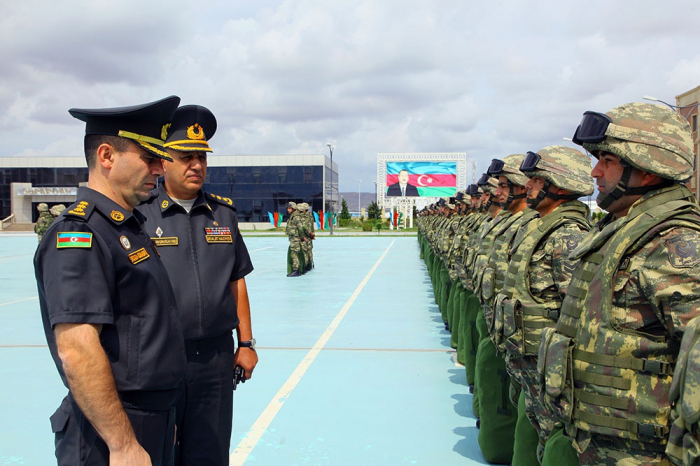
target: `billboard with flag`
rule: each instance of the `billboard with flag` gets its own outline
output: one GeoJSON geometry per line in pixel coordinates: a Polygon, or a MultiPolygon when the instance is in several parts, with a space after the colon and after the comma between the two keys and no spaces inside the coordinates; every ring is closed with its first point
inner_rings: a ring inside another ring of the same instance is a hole
{"type": "Polygon", "coordinates": [[[386,161],[386,197],[446,197],[455,195],[457,188],[457,161],[386,161]]]}

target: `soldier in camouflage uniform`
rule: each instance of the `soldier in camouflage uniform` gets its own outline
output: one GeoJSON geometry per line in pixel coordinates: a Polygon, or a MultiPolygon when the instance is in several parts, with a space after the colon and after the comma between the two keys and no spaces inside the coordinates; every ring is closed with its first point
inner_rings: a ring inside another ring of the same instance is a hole
{"type": "Polygon", "coordinates": [[[302,203],[297,205],[301,215],[306,235],[300,244],[304,255],[305,263],[305,268],[304,272],[310,271],[313,267],[313,240],[315,239],[314,226],[314,221],[312,213],[309,210],[310,207],[308,203],[302,203]]]}
{"type": "MultiPolygon", "coordinates": [[[[502,321],[495,339],[500,351],[505,351],[507,369],[513,381],[522,388],[518,404],[518,419],[516,427],[513,464],[539,466],[547,439],[554,428],[554,419],[541,402],[537,358],[542,328],[555,326],[560,307],[567,290],[575,263],[568,260],[568,256],[590,229],[588,207],[577,199],[593,192],[593,180],[590,175],[591,165],[589,157],[574,149],[563,146],[548,146],[535,153],[529,151],[519,170],[531,179],[526,183],[528,207],[537,210],[540,218],[520,230],[514,242],[503,288],[496,299],[496,320],[502,321]]],[[[578,457],[568,441],[558,456],[559,464],[568,464],[563,458],[569,458],[569,463],[578,464],[578,457]]]]}
{"type": "MultiPolygon", "coordinates": [[[[480,338],[477,322],[484,323],[482,308],[476,293],[475,282],[478,277],[477,271],[483,268],[490,252],[496,230],[494,227],[501,221],[502,217],[498,215],[501,210],[500,204],[494,201],[494,195],[498,182],[484,173],[477,184],[483,192],[479,201],[483,216],[468,240],[466,248],[462,253],[466,276],[464,282],[465,288],[472,293],[466,300],[465,320],[463,329],[464,341],[464,354],[466,376],[470,394],[474,392],[476,358],[480,338]]],[[[473,399],[473,406],[478,405],[478,394],[473,399]]],[[[485,323],[482,327],[484,336],[486,336],[485,323]]]]}
{"type": "Polygon", "coordinates": [[[571,254],[571,260],[579,260],[562,306],[556,329],[544,329],[537,367],[545,383],[544,400],[564,424],[583,465],[604,464],[671,464],[665,453],[670,427],[670,389],[673,371],[686,324],[700,313],[700,211],[691,192],[682,183],[692,175],[694,157],[691,133],[688,122],[667,107],[632,102],[605,113],[586,112],[573,138],[598,160],[592,172],[599,189],[598,204],[609,212],[571,254]]]}
{"type": "Polygon", "coordinates": [[[700,415],[700,318],[694,318],[687,324],[681,344],[678,361],[674,373],[670,393],[670,397],[674,407],[672,414],[673,423],[671,427],[666,452],[674,464],[686,466],[700,464],[700,431],[699,427],[700,415]]]}
{"type": "Polygon", "coordinates": [[[301,214],[297,209],[297,204],[290,201],[287,205],[287,211],[289,215],[286,227],[286,233],[289,238],[288,264],[291,263],[291,270],[287,276],[290,277],[297,277],[302,275],[303,267],[299,256],[303,259],[303,254],[301,250],[301,245],[302,239],[306,236],[301,214]]]}
{"type": "Polygon", "coordinates": [[[41,203],[36,207],[40,214],[34,227],[34,231],[38,236],[38,242],[40,242],[44,234],[48,229],[54,220],[54,216],[52,216],[46,203],[41,203]]]}
{"type": "Polygon", "coordinates": [[[475,388],[479,398],[480,429],[478,439],[483,454],[488,462],[509,463],[512,458],[515,426],[517,419],[517,410],[511,403],[508,396],[511,386],[510,377],[506,370],[503,355],[498,353],[494,344],[498,329],[494,311],[495,298],[503,286],[511,249],[516,233],[534,219],[538,217],[537,211],[526,208],[526,184],[529,180],[519,170],[525,155],[513,154],[501,160],[494,159],[487,173],[499,180],[495,194],[503,210],[499,215],[503,218],[496,228],[492,247],[481,277],[479,289],[474,293],[480,298],[483,310],[483,317],[487,334],[480,342],[477,352],[475,388]]]}

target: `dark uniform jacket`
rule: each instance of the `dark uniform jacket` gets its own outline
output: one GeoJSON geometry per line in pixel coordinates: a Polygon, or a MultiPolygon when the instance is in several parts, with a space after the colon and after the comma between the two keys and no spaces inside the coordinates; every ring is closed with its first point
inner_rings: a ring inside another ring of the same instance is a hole
{"type": "Polygon", "coordinates": [[[80,188],[76,202],[54,221],[38,248],[34,260],[42,318],[49,347],[64,384],[68,386],[57,351],[53,327],[60,323],[84,323],[102,325],[100,340],[110,362],[117,389],[122,400],[142,409],[162,409],[164,405],[174,405],[186,368],[183,334],[177,316],[176,304],[165,270],[151,241],[142,229],[143,218],[137,211],[131,213],[101,194],[89,188],[80,188]],[[150,391],[159,396],[144,397],[138,392],[150,391]]]}
{"type": "Polygon", "coordinates": [[[248,275],[254,269],[247,250],[239,231],[236,212],[232,200],[200,191],[190,212],[172,200],[161,185],[146,202],[137,208],[146,218],[145,228],[147,233],[156,244],[170,276],[185,337],[189,341],[218,337],[235,329],[239,322],[230,284],[248,275]]]}

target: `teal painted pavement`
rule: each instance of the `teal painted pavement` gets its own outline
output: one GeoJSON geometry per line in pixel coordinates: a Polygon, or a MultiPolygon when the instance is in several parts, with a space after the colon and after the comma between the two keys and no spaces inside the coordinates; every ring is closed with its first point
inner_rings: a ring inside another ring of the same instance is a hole
{"type": "MultiPolygon", "coordinates": [[[[247,278],[260,361],[253,378],[236,389],[231,464],[260,465],[452,465],[485,464],[477,445],[477,433],[463,367],[454,365],[452,349],[434,301],[426,269],[420,259],[416,237],[319,237],[314,248],[316,268],[301,278],[285,278],[287,240],[282,237],[253,237],[245,239],[256,269],[247,278]]],[[[0,464],[54,465],[53,439],[48,420],[65,393],[44,341],[32,264],[36,236],[0,234],[0,459],[0,464]]]]}

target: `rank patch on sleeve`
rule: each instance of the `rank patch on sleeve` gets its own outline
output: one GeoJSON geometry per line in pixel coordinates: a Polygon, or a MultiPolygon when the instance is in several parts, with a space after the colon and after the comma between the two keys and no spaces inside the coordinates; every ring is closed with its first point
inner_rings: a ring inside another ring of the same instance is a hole
{"type": "Polygon", "coordinates": [[[666,244],[668,248],[668,254],[669,260],[674,267],[679,268],[685,268],[692,267],[700,263],[699,248],[699,241],[696,235],[690,234],[684,234],[684,235],[667,240],[666,244]]]}
{"type": "Polygon", "coordinates": [[[91,248],[93,233],[81,232],[59,232],[57,235],[57,249],[68,248],[91,248]]]}
{"type": "Polygon", "coordinates": [[[135,265],[149,258],[150,256],[146,250],[145,248],[140,248],[140,249],[129,254],[129,258],[134,265],[135,265]]]}
{"type": "Polygon", "coordinates": [[[229,227],[218,227],[214,228],[205,228],[206,239],[207,243],[232,243],[232,237],[231,232],[229,227]]]}

